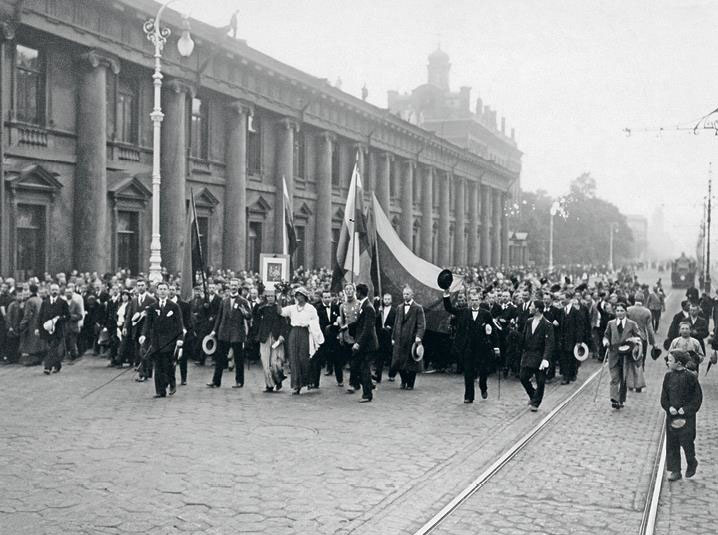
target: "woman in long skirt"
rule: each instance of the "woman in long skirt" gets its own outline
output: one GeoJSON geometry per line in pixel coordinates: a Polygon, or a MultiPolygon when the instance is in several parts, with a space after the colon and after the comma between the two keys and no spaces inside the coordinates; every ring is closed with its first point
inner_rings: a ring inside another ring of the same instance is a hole
{"type": "Polygon", "coordinates": [[[308,303],[309,294],[305,288],[296,288],[294,295],[296,304],[281,308],[281,316],[290,318],[290,327],[287,349],[291,371],[291,386],[295,395],[300,394],[301,388],[310,384],[310,359],[324,340],[319,325],[317,312],[313,305],[308,303]]]}
{"type": "Polygon", "coordinates": [[[257,313],[258,321],[257,329],[259,345],[259,351],[265,378],[265,392],[279,391],[282,387],[282,383],[285,378],[284,372],[285,356],[285,343],[288,331],[288,326],[286,318],[282,317],[278,312],[274,293],[268,292],[265,295],[267,303],[259,308],[257,313]]]}

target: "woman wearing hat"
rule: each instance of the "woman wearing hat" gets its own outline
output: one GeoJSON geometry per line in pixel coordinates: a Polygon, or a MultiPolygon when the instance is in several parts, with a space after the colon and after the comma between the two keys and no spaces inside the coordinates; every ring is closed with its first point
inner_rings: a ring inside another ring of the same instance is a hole
{"type": "Polygon", "coordinates": [[[295,395],[299,394],[302,387],[310,385],[310,359],[324,340],[319,324],[318,316],[315,307],[308,303],[309,295],[305,287],[298,287],[294,292],[295,304],[281,308],[281,316],[289,318],[291,328],[289,332],[287,349],[291,371],[291,386],[295,395]]]}
{"type": "Polygon", "coordinates": [[[279,391],[282,387],[282,383],[285,378],[284,372],[285,350],[284,343],[288,333],[288,327],[286,319],[281,316],[277,309],[274,291],[267,291],[265,295],[267,302],[259,307],[256,313],[256,328],[260,357],[264,372],[265,392],[279,391]]]}

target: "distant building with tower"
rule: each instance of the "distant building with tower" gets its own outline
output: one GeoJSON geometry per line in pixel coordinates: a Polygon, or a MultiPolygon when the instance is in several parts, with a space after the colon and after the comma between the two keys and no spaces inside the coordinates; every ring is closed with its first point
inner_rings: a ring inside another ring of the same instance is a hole
{"type": "Polygon", "coordinates": [[[517,146],[514,129],[507,130],[505,117],[501,117],[499,121],[497,112],[479,98],[475,101],[473,111],[471,107],[471,87],[462,86],[457,93],[451,91],[449,74],[451,67],[450,59],[447,53],[438,48],[428,56],[427,75],[427,82],[404,94],[394,91],[388,91],[388,107],[391,112],[412,123],[422,127],[481,157],[498,164],[516,174],[516,178],[510,188],[511,201],[517,202],[519,198],[521,161],[522,153],[517,146]]]}

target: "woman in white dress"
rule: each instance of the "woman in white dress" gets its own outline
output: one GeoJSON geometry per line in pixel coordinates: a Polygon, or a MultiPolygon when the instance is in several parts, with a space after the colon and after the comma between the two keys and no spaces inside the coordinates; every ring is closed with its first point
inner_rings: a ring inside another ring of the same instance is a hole
{"type": "Polygon", "coordinates": [[[291,371],[291,386],[293,390],[293,394],[298,395],[303,387],[308,385],[310,381],[310,359],[324,340],[319,324],[318,317],[315,307],[308,303],[309,294],[305,288],[300,287],[295,290],[294,295],[296,304],[281,308],[281,315],[290,319],[290,331],[286,348],[288,355],[291,371]]]}

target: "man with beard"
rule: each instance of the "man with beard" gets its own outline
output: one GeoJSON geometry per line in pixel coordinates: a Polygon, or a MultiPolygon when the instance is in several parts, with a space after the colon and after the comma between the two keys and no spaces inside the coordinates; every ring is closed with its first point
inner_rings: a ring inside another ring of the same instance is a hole
{"type": "Polygon", "coordinates": [[[65,345],[66,349],[69,354],[70,364],[78,358],[78,348],[77,341],[80,330],[80,326],[82,318],[82,310],[77,301],[73,299],[73,290],[69,285],[65,289],[65,293],[64,297],[68,305],[69,313],[69,318],[64,330],[65,340],[65,345]]]}
{"type": "Polygon", "coordinates": [[[392,359],[392,368],[398,371],[401,377],[401,390],[414,390],[416,374],[422,371],[423,366],[421,360],[415,361],[412,354],[412,348],[415,343],[421,344],[425,333],[426,322],[423,307],[415,302],[413,296],[413,290],[409,287],[405,287],[403,291],[403,303],[397,307],[396,317],[392,337],[393,350],[392,359]]]}
{"type": "Polygon", "coordinates": [[[480,307],[480,298],[477,292],[470,296],[470,308],[459,310],[452,305],[449,292],[445,290],[443,296],[444,309],[457,317],[457,332],[454,344],[454,353],[461,359],[463,367],[465,384],[464,403],[473,403],[475,396],[474,382],[478,374],[482,399],[488,398],[487,379],[492,363],[492,357],[499,357],[498,337],[495,331],[492,316],[486,310],[480,307]]]}
{"type": "Polygon", "coordinates": [[[44,365],[44,373],[47,375],[60,372],[65,351],[64,344],[64,331],[66,324],[70,317],[68,305],[66,301],[59,296],[59,285],[55,283],[50,285],[50,296],[44,300],[40,308],[39,319],[39,334],[44,338],[48,345],[48,350],[44,365]]]}

